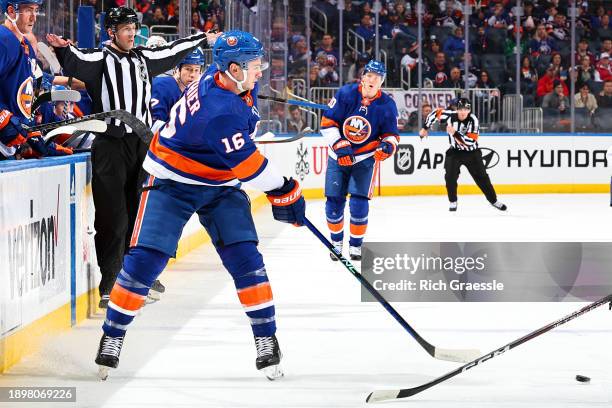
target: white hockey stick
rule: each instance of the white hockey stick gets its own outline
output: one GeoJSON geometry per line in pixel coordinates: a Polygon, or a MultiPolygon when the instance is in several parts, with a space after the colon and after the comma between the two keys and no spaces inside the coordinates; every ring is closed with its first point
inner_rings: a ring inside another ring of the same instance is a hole
{"type": "Polygon", "coordinates": [[[47,44],[43,42],[38,42],[38,50],[40,53],[49,64],[51,70],[54,75],[60,74],[61,70],[61,66],[57,58],[53,53],[47,44]]]}
{"type": "Polygon", "coordinates": [[[57,91],[52,91],[41,94],[37,97],[32,105],[31,111],[34,112],[40,106],[44,103],[49,102],[55,101],[70,102],[79,102],[81,99],[81,95],[78,91],[74,90],[55,90],[57,91]]]}
{"type": "Polygon", "coordinates": [[[44,139],[46,144],[51,141],[56,137],[61,134],[72,134],[76,132],[85,132],[102,133],[107,130],[107,126],[106,122],[99,120],[89,120],[87,121],[74,123],[69,125],[59,127],[52,130],[45,135],[44,139]]]}
{"type": "Polygon", "coordinates": [[[278,137],[271,132],[267,132],[260,136],[254,139],[254,142],[258,144],[266,144],[285,143],[292,142],[300,139],[304,137],[306,133],[311,133],[314,131],[310,127],[306,127],[301,131],[294,136],[288,137],[278,137]]]}

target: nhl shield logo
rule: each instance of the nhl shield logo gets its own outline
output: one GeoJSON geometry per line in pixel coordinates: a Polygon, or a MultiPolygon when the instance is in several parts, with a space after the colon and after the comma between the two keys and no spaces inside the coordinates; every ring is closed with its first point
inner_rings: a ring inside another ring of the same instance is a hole
{"type": "Polygon", "coordinates": [[[398,145],[397,153],[394,160],[394,172],[399,175],[403,175],[412,174],[414,171],[414,148],[411,144],[405,145],[398,145]]]}
{"type": "Polygon", "coordinates": [[[343,126],[343,133],[346,138],[351,142],[356,144],[360,144],[365,142],[369,138],[371,134],[371,126],[368,120],[361,116],[356,115],[348,118],[344,121],[343,126]]]}
{"type": "Polygon", "coordinates": [[[237,37],[233,36],[229,36],[226,40],[226,43],[231,47],[233,47],[237,45],[238,41],[237,37]]]}

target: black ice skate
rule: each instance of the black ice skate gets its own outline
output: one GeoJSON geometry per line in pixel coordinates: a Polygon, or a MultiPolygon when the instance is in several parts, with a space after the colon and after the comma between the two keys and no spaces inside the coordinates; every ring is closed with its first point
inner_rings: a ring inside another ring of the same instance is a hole
{"type": "Polygon", "coordinates": [[[450,202],[449,205],[449,211],[453,212],[457,211],[457,202],[450,202]]]}
{"type": "Polygon", "coordinates": [[[100,341],[99,347],[95,361],[95,363],[99,365],[98,377],[102,380],[107,380],[109,368],[117,368],[119,363],[119,357],[125,336],[117,337],[113,337],[103,334],[103,335],[100,341]]]}
{"type": "Polygon", "coordinates": [[[350,246],[349,249],[349,251],[350,259],[356,261],[361,261],[362,257],[361,252],[361,247],[354,246],[350,246]]]}
{"type": "MultiPolygon", "coordinates": [[[[332,243],[335,249],[337,249],[340,254],[341,254],[343,249],[343,245],[342,241],[332,241],[332,243]]],[[[335,255],[330,252],[330,257],[332,260],[333,261],[337,261],[339,260],[335,255]]]]}
{"type": "Polygon", "coordinates": [[[282,358],[282,354],[276,337],[275,335],[270,337],[255,337],[255,343],[257,351],[256,366],[257,370],[261,370],[269,380],[276,380],[284,375],[280,366],[280,362],[282,358]]]}
{"type": "Polygon", "coordinates": [[[147,296],[146,303],[153,303],[160,300],[161,298],[161,294],[165,292],[165,287],[159,280],[155,280],[152,285],[149,291],[147,296]]]}
{"type": "Polygon", "coordinates": [[[492,203],[492,207],[493,206],[499,210],[501,211],[505,211],[507,210],[507,206],[504,204],[498,201],[494,202],[496,203],[492,203]]]}

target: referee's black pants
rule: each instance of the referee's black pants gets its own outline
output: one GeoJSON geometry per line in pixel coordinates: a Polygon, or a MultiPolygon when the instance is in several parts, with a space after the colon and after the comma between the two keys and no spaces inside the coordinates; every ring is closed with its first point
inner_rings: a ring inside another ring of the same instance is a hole
{"type": "Polygon", "coordinates": [[[484,194],[487,200],[492,204],[497,201],[497,196],[493,186],[487,173],[486,168],[482,159],[482,154],[480,148],[473,151],[466,151],[450,148],[446,151],[445,158],[445,179],[448,198],[450,202],[457,202],[457,183],[460,173],[460,167],[464,165],[478,186],[484,194]]]}
{"type": "Polygon", "coordinates": [[[145,176],[142,166],[148,147],[134,133],[126,133],[123,137],[119,138],[107,135],[98,135],[92,145],[92,190],[95,209],[95,219],[94,224],[96,232],[95,241],[97,259],[102,276],[99,288],[100,295],[108,295],[122,266],[123,257],[129,246],[129,242],[137,213],[141,185],[145,176]]]}

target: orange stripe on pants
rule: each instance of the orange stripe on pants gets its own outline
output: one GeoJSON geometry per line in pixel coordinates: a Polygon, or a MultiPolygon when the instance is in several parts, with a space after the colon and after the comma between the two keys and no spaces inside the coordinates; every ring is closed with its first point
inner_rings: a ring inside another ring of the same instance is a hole
{"type": "Polygon", "coordinates": [[[264,282],[259,284],[245,288],[237,290],[238,296],[243,306],[248,307],[257,305],[265,303],[272,301],[273,297],[271,287],[269,282],[264,282]]]}
{"type": "Polygon", "coordinates": [[[115,284],[111,292],[110,297],[110,301],[114,304],[126,310],[133,311],[138,311],[143,305],[145,300],[145,296],[132,292],[124,288],[117,284],[115,284]]]}

